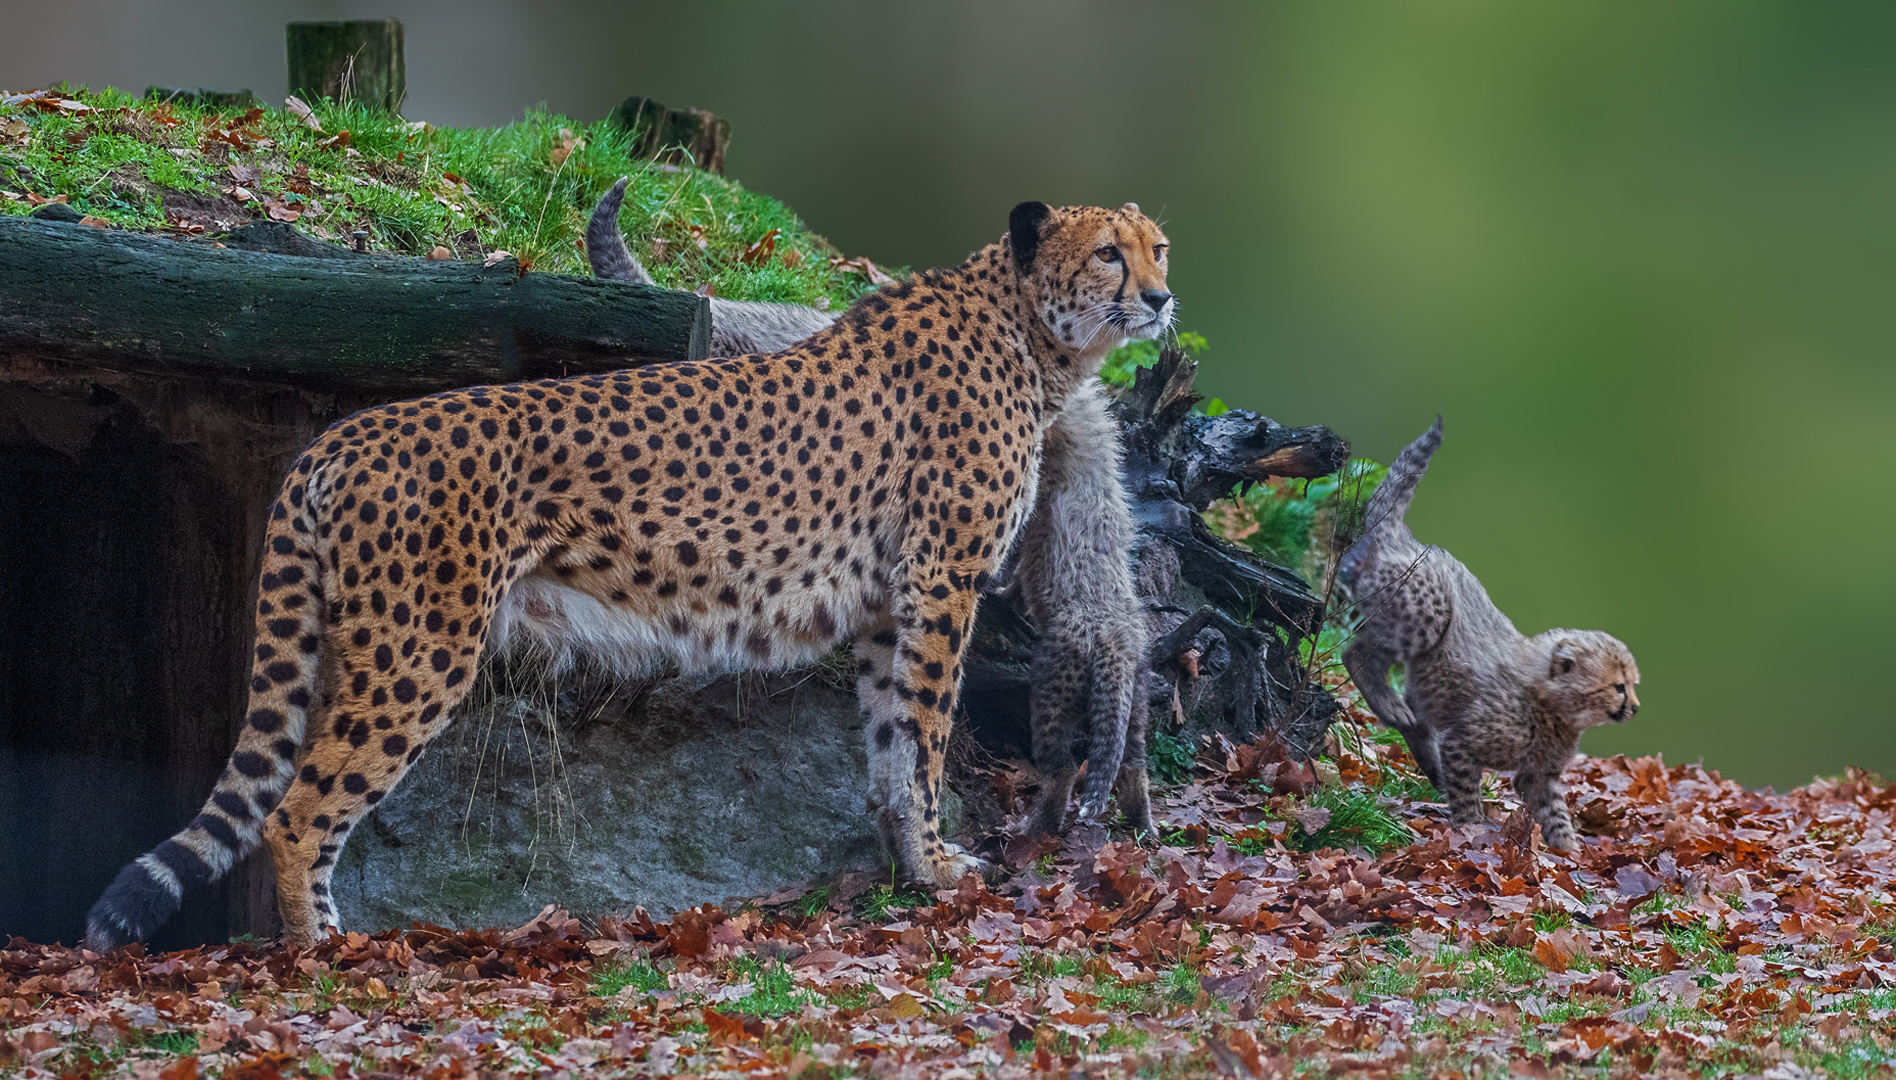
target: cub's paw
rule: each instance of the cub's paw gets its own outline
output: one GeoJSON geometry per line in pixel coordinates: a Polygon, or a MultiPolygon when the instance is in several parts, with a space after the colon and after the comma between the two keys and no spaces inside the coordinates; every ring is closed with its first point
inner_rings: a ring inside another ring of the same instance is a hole
{"type": "Polygon", "coordinates": [[[1543,829],[1543,841],[1547,848],[1570,854],[1578,850],[1579,846],[1579,839],[1571,830],[1557,829],[1550,832],[1543,829]]]}
{"type": "Polygon", "coordinates": [[[932,861],[932,865],[924,868],[924,881],[939,889],[953,889],[968,874],[972,873],[986,877],[997,871],[993,865],[954,843],[944,843],[939,856],[932,861]]]}

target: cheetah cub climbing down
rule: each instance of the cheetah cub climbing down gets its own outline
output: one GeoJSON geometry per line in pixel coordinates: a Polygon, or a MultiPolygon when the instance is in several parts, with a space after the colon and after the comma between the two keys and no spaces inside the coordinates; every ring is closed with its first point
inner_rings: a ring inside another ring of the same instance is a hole
{"type": "MultiPolygon", "coordinates": [[[[1032,827],[1054,836],[1063,831],[1079,763],[1086,762],[1088,779],[1079,805],[1079,820],[1103,820],[1110,795],[1117,793],[1120,809],[1135,834],[1153,833],[1145,755],[1147,644],[1145,607],[1135,593],[1129,561],[1135,529],[1121,479],[1121,434],[1109,411],[1107,394],[1097,380],[1087,380],[1060,406],[1043,439],[1037,502],[1019,540],[1011,580],[1039,631],[1032,662],[1030,709],[1034,762],[1044,784],[1032,827]]],[[[719,356],[785,348],[830,324],[835,314],[800,305],[711,298],[711,353],[719,356]]],[[[617,219],[628,182],[622,178],[600,199],[588,222],[587,251],[594,276],[648,285],[656,283],[626,244],[617,219]]]]}
{"type": "Polygon", "coordinates": [[[1441,419],[1402,452],[1366,507],[1365,532],[1343,558],[1338,574],[1354,598],[1362,623],[1343,659],[1351,678],[1379,719],[1401,733],[1425,775],[1446,798],[1454,823],[1481,821],[1480,784],[1483,769],[1514,770],[1514,786],[1539,822],[1547,845],[1569,851],[1577,844],[1560,775],[1585,728],[1627,721],[1638,709],[1638,670],[1630,652],[1619,640],[1599,631],[1555,629],[1527,638],[1499,611],[1473,573],[1442,549],[1417,542],[1403,520],[1407,508],[1442,436],[1441,419]],[[1392,664],[1405,666],[1405,691],[1399,697],[1388,682],[1392,664]]]}
{"type": "Polygon", "coordinates": [[[1041,440],[1057,409],[1124,339],[1158,337],[1172,322],[1164,234],[1137,210],[1019,204],[1004,236],[954,269],[931,271],[863,298],[830,327],[781,352],[445,393],[367,410],[334,425],[292,465],[265,531],[248,710],[235,750],[210,799],[184,829],[123,869],[89,915],[88,942],[99,950],[146,936],[176,910],[185,889],[222,875],[262,838],[273,854],[280,912],[290,938],[307,943],[338,926],[329,883],[346,836],[401,779],[473,686],[485,649],[524,633],[625,666],[673,661],[686,671],[805,664],[854,634],[869,747],[869,805],[903,874],[944,887],[985,865],[939,835],[940,780],[975,605],[1034,504],[1041,440]]]}

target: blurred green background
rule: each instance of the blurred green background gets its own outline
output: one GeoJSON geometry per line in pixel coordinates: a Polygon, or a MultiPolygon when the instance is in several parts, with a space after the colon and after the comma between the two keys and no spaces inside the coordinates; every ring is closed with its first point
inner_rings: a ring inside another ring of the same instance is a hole
{"type": "Polygon", "coordinates": [[[1328,423],[1382,461],[1443,412],[1448,438],[1410,516],[1417,533],[1467,562],[1523,630],[1598,626],[1625,639],[1640,658],[1644,709],[1632,725],[1588,734],[1584,749],[1699,759],[1747,783],[1786,786],[1854,764],[1896,774],[1896,724],[1881,691],[1896,579],[1888,553],[1896,500],[1890,433],[1896,401],[1896,7],[1722,3],[1529,5],[1495,2],[1305,4],[997,3],[382,3],[78,0],[11,11],[0,44],[0,84],[14,90],[54,82],[244,86],[281,98],[285,20],[396,15],[407,25],[411,116],[441,123],[500,123],[535,104],[591,120],[631,92],[713,109],[735,123],[728,173],[788,202],[844,249],[895,264],[946,264],[999,235],[1014,201],[1140,203],[1170,231],[1183,325],[1210,338],[1203,388],[1288,423],[1328,423]]]}

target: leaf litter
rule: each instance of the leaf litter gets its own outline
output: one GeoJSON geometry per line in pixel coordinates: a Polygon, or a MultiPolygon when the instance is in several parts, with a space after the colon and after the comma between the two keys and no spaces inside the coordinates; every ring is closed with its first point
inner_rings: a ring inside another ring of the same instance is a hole
{"type": "Polygon", "coordinates": [[[970,876],[953,890],[909,894],[866,872],[724,908],[705,905],[660,922],[645,913],[581,920],[554,906],[515,930],[346,933],[306,948],[237,942],[150,957],[136,947],[106,955],[15,939],[0,954],[0,1074],[28,1077],[240,1077],[542,1074],[754,1076],[1482,1076],[1889,1076],[1896,1057],[1896,906],[1892,906],[1894,787],[1857,770],[1783,794],[1749,791],[1705,768],[1646,758],[1577,759],[1567,773],[1584,847],[1572,857],[1543,848],[1524,808],[1504,796],[1493,824],[1455,828],[1417,786],[1406,755],[1355,709],[1337,726],[1320,769],[1287,760],[1275,741],[1207,744],[1192,778],[1157,797],[1164,831],[1144,845],[1079,827],[1063,846],[1029,845],[1013,879],[993,888],[970,876]],[[1374,849],[1334,831],[1346,800],[1382,807],[1415,837],[1374,849]]]}

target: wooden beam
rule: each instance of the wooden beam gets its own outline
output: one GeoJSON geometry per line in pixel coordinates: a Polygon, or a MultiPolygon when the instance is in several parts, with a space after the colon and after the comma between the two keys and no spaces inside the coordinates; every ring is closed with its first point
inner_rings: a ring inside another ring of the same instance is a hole
{"type": "Polygon", "coordinates": [[[687,293],[589,278],[521,272],[511,259],[494,265],[373,255],[338,259],[316,259],[219,247],[75,224],[0,218],[0,354],[31,355],[132,372],[233,378],[322,390],[344,390],[402,396],[464,386],[612,370],[654,362],[704,359],[711,319],[706,299],[687,293]]]}

